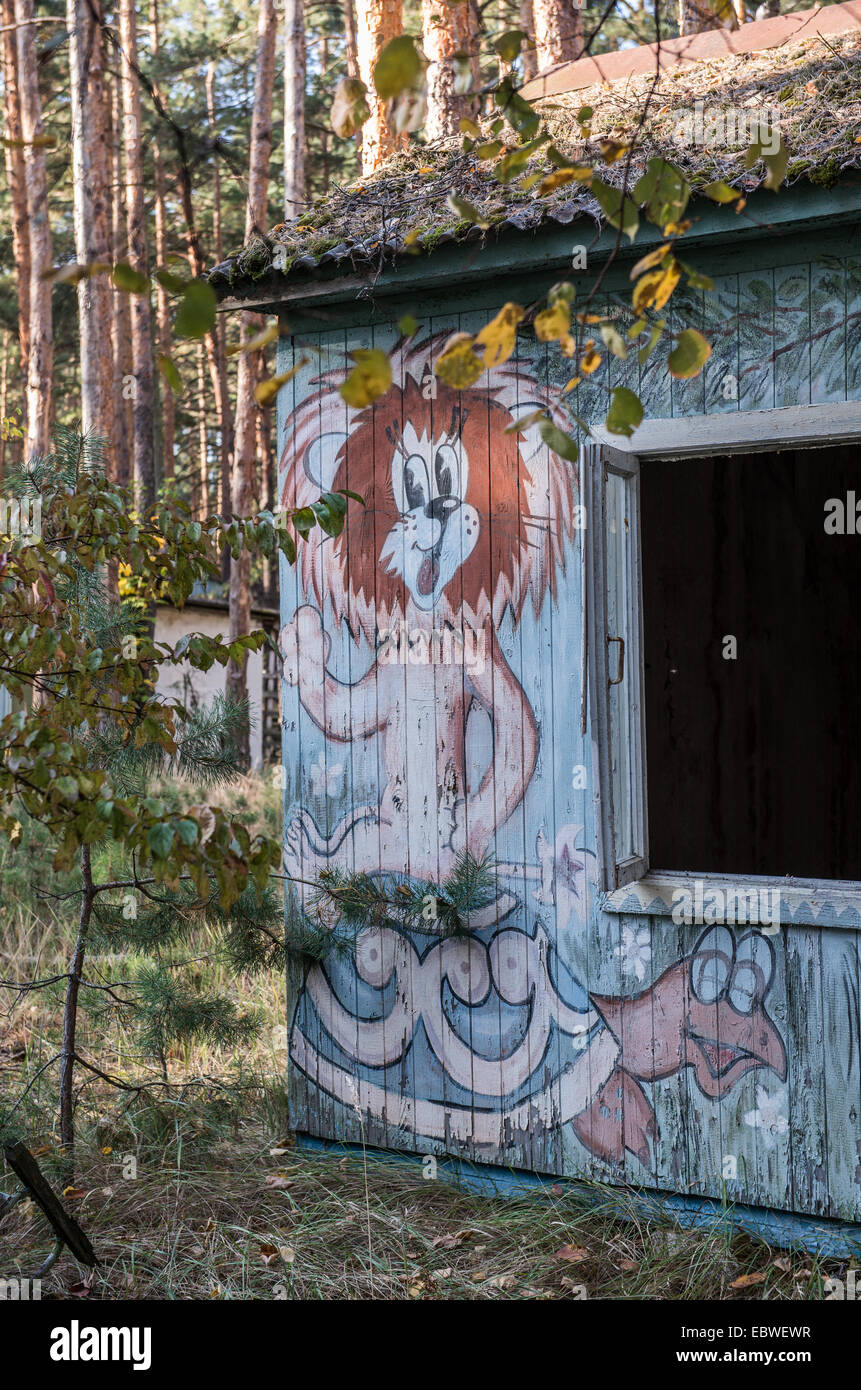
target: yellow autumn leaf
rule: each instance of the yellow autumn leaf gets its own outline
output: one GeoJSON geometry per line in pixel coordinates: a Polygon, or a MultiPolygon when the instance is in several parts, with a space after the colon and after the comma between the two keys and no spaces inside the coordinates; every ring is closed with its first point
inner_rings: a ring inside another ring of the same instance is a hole
{"type": "Polygon", "coordinates": [[[576,376],[569,379],[562,391],[563,395],[567,394],[579,384],[581,380],[581,376],[576,376]]]}
{"type": "Polygon", "coordinates": [[[516,303],[507,302],[496,316],[476,335],[475,342],[477,348],[483,349],[482,356],[485,368],[489,368],[501,365],[509,359],[515,350],[517,326],[524,317],[524,308],[516,303]]]}
{"type": "Polygon", "coordinates": [[[536,315],[534,322],[535,337],[542,342],[553,342],[570,333],[570,310],[568,302],[560,297],[548,308],[543,310],[536,315]]]}
{"type": "Polygon", "coordinates": [[[362,408],[371,404],[388,390],[392,382],[392,369],[388,356],[380,349],[358,349],[349,354],[356,365],[348,377],[339,388],[339,392],[347,404],[355,408],[362,408]]]}
{"type": "Polygon", "coordinates": [[[229,345],[225,350],[228,356],[259,350],[264,348],[277,339],[279,330],[277,323],[270,324],[252,337],[242,342],[229,345]]]}
{"type": "Polygon", "coordinates": [[[636,279],[642,274],[660,263],[670,248],[670,242],[665,242],[639,260],[632,269],[629,277],[632,281],[636,279]]]}
{"type": "Polygon", "coordinates": [[[589,340],[585,346],[585,351],[581,359],[580,366],[581,372],[587,375],[594,373],[600,365],[602,360],[601,356],[595,349],[593,340],[589,340]]]}
{"type": "MultiPolygon", "coordinates": [[[[300,369],[307,364],[310,359],[304,357],[287,372],[286,372],[260,382],[255,388],[254,394],[257,404],[263,408],[271,406],[274,402],[281,387],[291,380],[300,369]]],[[[242,350],[247,350],[244,346],[242,350]]]]}
{"type": "Polygon", "coordinates": [[[573,181],[588,183],[591,179],[593,171],[590,166],[566,166],[547,175],[541,180],[538,190],[539,196],[544,196],[573,181]]]}
{"type": "Polygon", "coordinates": [[[648,308],[659,310],[667,302],[680,279],[681,269],[674,259],[669,266],[648,272],[640,278],[633,292],[632,301],[635,311],[639,313],[648,308]]]}
{"type": "Polygon", "coordinates": [[[446,384],[456,389],[464,389],[474,384],[485,370],[483,359],[474,351],[476,341],[471,334],[457,332],[448,339],[441,354],[434,365],[434,374],[446,384]]]}

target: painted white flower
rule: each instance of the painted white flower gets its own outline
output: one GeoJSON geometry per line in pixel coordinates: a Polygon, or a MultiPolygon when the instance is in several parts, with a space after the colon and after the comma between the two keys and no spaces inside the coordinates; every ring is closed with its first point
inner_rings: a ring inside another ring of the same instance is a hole
{"type": "Polygon", "coordinates": [[[634,974],[640,983],[644,980],[651,961],[650,933],[648,927],[633,928],[626,925],[622,928],[622,943],[614,948],[614,954],[620,958],[623,973],[627,975],[634,974]]]}
{"type": "Polygon", "coordinates": [[[761,1130],[764,1146],[770,1150],[775,1146],[779,1137],[788,1132],[788,1120],[784,1112],[786,1097],[785,1087],[770,1097],[764,1086],[758,1085],[756,1089],[757,1108],[744,1114],[744,1123],[753,1128],[761,1130]]]}
{"type": "Polygon", "coordinates": [[[331,795],[339,786],[343,772],[343,762],[333,764],[327,768],[323,759],[322,755],[318,755],[316,762],[312,765],[309,771],[311,785],[315,793],[322,795],[331,795]]]}

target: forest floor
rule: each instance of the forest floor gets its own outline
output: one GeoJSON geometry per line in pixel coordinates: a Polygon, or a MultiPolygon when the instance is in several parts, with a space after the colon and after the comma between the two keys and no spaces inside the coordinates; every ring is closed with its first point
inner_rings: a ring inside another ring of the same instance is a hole
{"type": "MultiPolygon", "coordinates": [[[[202,981],[260,1015],[259,1035],[237,1052],[196,1043],[179,1047],[165,1059],[175,1090],[111,1091],[95,1074],[79,1074],[75,1179],[65,1202],[89,1235],[101,1262],[93,1274],[65,1253],[42,1281],[42,1299],[570,1299],[591,1298],[728,1299],[822,1299],[827,1277],[843,1275],[847,1264],[772,1249],[733,1230],[727,1221],[689,1231],[644,1218],[632,1199],[609,1187],[551,1188],[523,1197],[481,1197],[424,1176],[419,1165],[385,1163],[357,1149],[341,1157],[297,1150],[287,1129],[283,979],[263,973],[237,979],[228,974],[202,931],[191,954],[202,981]]],[[[58,1052],[61,995],[51,986],[34,993],[0,992],[0,1116],[31,1086],[12,1118],[49,1177],[62,1186],[56,1143],[56,1066],[38,1070],[58,1052]]],[[[46,846],[34,839],[24,855],[0,851],[0,980],[49,977],[67,966],[75,901],[34,896],[33,881],[51,882],[46,846]]],[[[136,1051],[133,1033],[101,1009],[81,1014],[81,1048],[95,1066],[115,1077],[159,1076],[136,1051]]],[[[0,1278],[31,1274],[52,1248],[50,1234],[39,1210],[23,1202],[0,1225],[0,1278]]],[[[230,792],[230,804],[255,825],[277,834],[277,796],[267,785],[249,778],[230,792]]],[[[124,979],[135,959],[122,950],[93,961],[105,981],[124,979]]],[[[0,1165],[0,1188],[8,1191],[14,1183],[0,1165]]]]}

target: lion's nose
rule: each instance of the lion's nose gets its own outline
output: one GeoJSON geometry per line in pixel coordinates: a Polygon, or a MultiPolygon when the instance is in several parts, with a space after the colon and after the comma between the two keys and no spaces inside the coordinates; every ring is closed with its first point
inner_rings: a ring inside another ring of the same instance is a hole
{"type": "Polygon", "coordinates": [[[425,515],[429,518],[444,524],[454,509],[460,506],[459,499],[449,496],[441,496],[433,499],[425,508],[425,515]]]}

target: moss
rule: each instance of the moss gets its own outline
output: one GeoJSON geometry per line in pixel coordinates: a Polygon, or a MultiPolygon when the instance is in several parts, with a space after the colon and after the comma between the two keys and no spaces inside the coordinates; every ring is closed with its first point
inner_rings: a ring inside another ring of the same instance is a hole
{"type": "Polygon", "coordinates": [[[838,179],[841,167],[840,163],[836,157],[832,156],[823,163],[817,166],[808,164],[805,171],[810,182],[819,187],[830,188],[838,179]]]}

